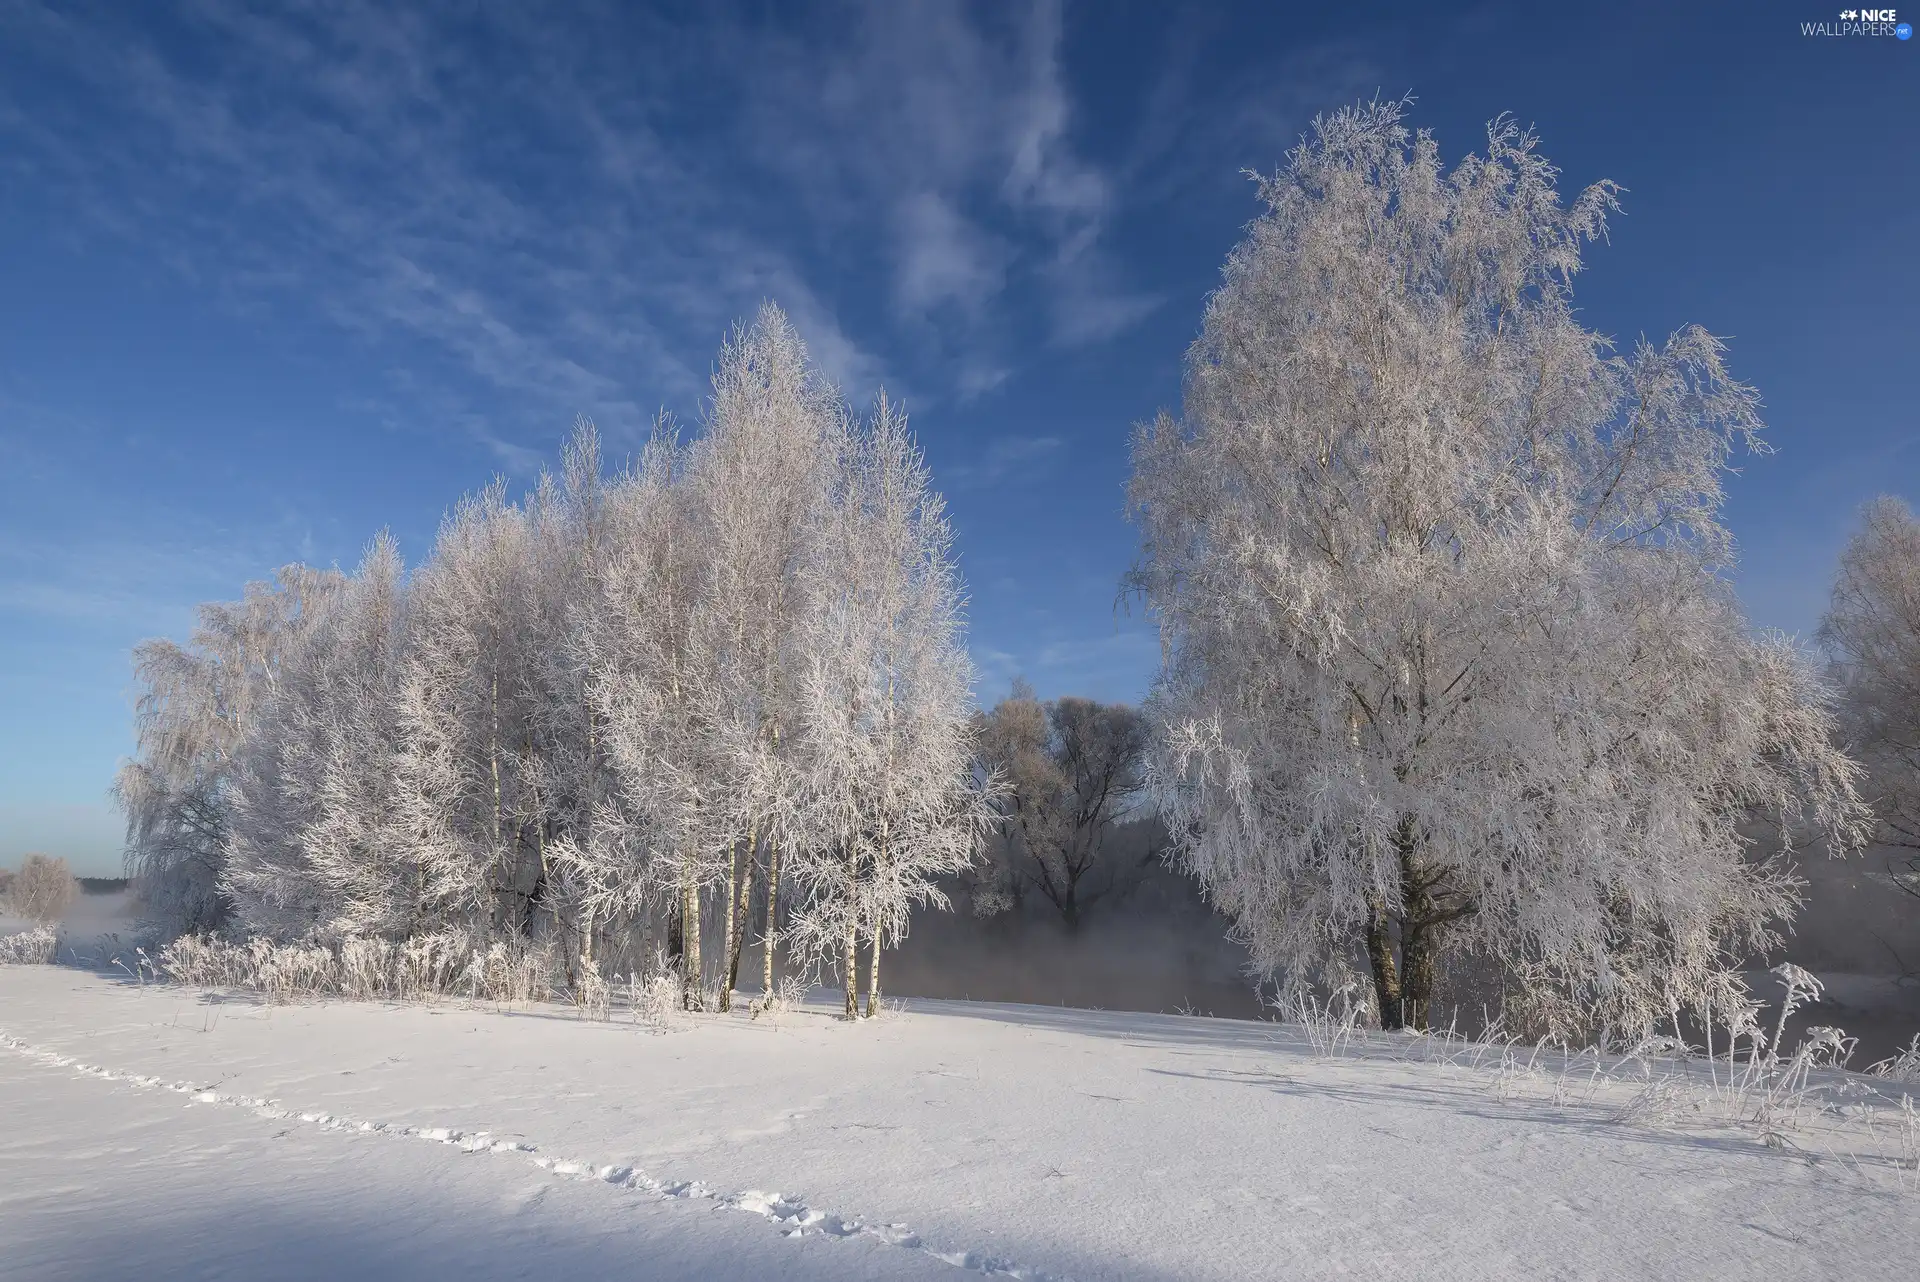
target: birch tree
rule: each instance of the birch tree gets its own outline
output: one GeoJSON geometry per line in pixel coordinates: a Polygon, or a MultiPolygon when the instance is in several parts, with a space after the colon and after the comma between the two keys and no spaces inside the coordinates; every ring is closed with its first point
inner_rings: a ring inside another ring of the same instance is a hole
{"type": "Polygon", "coordinates": [[[295,565],[282,568],[271,582],[249,583],[240,602],[202,604],[196,628],[185,646],[163,639],[144,642],[134,650],[134,673],[141,690],[135,713],[136,757],[120,766],[113,793],[127,820],[126,868],[137,887],[143,917],[166,935],[217,928],[226,922],[231,907],[220,887],[231,823],[232,781],[238,755],[257,728],[261,711],[277,689],[284,658],[340,588],[342,576],[295,565]]]}
{"type": "Polygon", "coordinates": [[[526,666],[518,678],[530,711],[521,766],[530,795],[531,834],[540,871],[541,896],[554,929],[566,940],[570,956],[584,967],[596,965],[595,934],[614,925],[590,909],[555,851],[561,841],[589,850],[601,840],[596,817],[611,784],[599,714],[591,699],[596,673],[593,651],[580,640],[602,628],[609,543],[609,488],[603,475],[599,436],[591,423],[582,420],[564,449],[559,476],[543,475],[527,501],[529,590],[522,607],[526,666]]]}
{"type": "Polygon", "coordinates": [[[354,576],[292,570],[236,607],[208,607],[191,651],[158,644],[143,652],[142,757],[122,778],[142,868],[203,866],[177,925],[212,925],[229,901],[246,929],[283,938],[401,937],[451,929],[475,944],[537,939],[576,975],[605,966],[600,944],[635,961],[664,916],[679,953],[685,1006],[703,1007],[710,977],[728,1006],[758,881],[765,906],[763,983],[771,987],[785,864],[803,902],[795,938],[804,965],[839,947],[852,983],[858,945],[868,944],[868,1007],[878,1002],[879,953],[903,936],[912,906],[941,900],[935,879],[966,864],[989,813],[973,778],[960,587],[942,506],[897,409],[882,401],[870,426],[856,426],[782,314],[771,305],[722,348],[702,437],[686,446],[664,417],[636,465],[604,475],[597,433],[580,423],[555,475],[545,475],[516,503],[499,481],[450,510],[424,563],[409,577],[390,538],[378,538],[354,576]]]}
{"type": "Polygon", "coordinates": [[[1355,957],[1369,970],[1381,1022],[1425,1027],[1443,959],[1472,949],[1496,957],[1526,986],[1584,1010],[1646,1012],[1662,992],[1702,993],[1772,933],[1794,903],[1795,883],[1783,861],[1752,861],[1738,826],[1756,811],[1812,825],[1833,850],[1857,846],[1865,830],[1854,765],[1832,745],[1829,698],[1805,657],[1781,639],[1752,635],[1724,578],[1732,542],[1720,520],[1723,477],[1735,449],[1762,450],[1757,393],[1727,372],[1722,344],[1695,326],[1622,355],[1575,320],[1570,289],[1585,243],[1602,235],[1617,189],[1599,182],[1565,205],[1533,137],[1504,119],[1489,126],[1487,151],[1446,169],[1430,134],[1408,134],[1399,105],[1373,103],[1326,116],[1259,190],[1267,209],[1232,253],[1186,364],[1184,411],[1137,430],[1129,500],[1143,543],[1131,580],[1160,626],[1166,661],[1147,709],[1156,726],[1150,786],[1182,860],[1231,918],[1260,968],[1289,982],[1337,981],[1355,957]]]}
{"type": "Polygon", "coordinates": [[[609,836],[598,854],[570,846],[564,856],[589,887],[588,902],[605,911],[620,909],[643,916],[668,895],[678,911],[684,1005],[690,1010],[703,1007],[702,893],[721,880],[738,804],[725,790],[716,729],[720,691],[706,610],[707,554],[699,511],[685,482],[686,452],[667,422],[661,423],[634,477],[609,495],[601,630],[586,641],[595,668],[590,690],[616,795],[596,813],[609,836]]]}
{"type": "Polygon", "coordinates": [[[426,760],[411,764],[414,800],[439,862],[462,877],[477,911],[484,911],[483,933],[527,934],[545,888],[541,858],[542,817],[535,780],[533,730],[542,710],[531,679],[540,661],[533,617],[544,594],[534,561],[528,513],[507,501],[503,481],[459,503],[443,523],[430,555],[414,578],[412,593],[413,630],[406,666],[410,740],[426,760]]]}
{"type": "Polygon", "coordinates": [[[398,824],[397,767],[404,747],[398,695],[403,678],[406,627],[404,570],[395,543],[385,533],[374,540],[358,570],[283,663],[282,678],[243,757],[236,779],[233,822],[222,884],[249,929],[285,938],[379,935],[402,938],[428,926],[433,888],[425,884],[413,836],[398,824]]]}
{"type": "Polygon", "coordinates": [[[714,729],[715,790],[737,800],[724,893],[722,1010],[729,1009],[747,926],[757,853],[766,849],[762,987],[770,992],[773,974],[781,846],[794,837],[785,818],[795,809],[798,787],[791,722],[805,559],[815,546],[842,410],[837,394],[809,365],[805,347],[782,311],[768,303],[750,327],[735,330],[720,355],[705,434],[695,447],[687,476],[701,523],[707,560],[700,617],[719,686],[714,729]]]}
{"type": "Polygon", "coordinates": [[[841,437],[831,511],[809,577],[807,672],[799,704],[806,745],[808,855],[794,871],[803,896],[795,915],[796,930],[815,955],[833,959],[842,971],[847,1019],[860,1015],[858,948],[867,943],[866,1015],[878,1008],[881,952],[904,937],[913,906],[948,903],[936,880],[968,867],[991,815],[988,794],[975,785],[970,694],[971,665],[960,638],[964,602],[942,498],[932,491],[924,459],[907,432],[905,416],[883,396],[865,429],[841,437]]]}
{"type": "Polygon", "coordinates": [[[25,856],[17,873],[8,874],[0,886],[0,902],[12,913],[43,924],[57,923],[63,919],[81,890],[65,859],[52,857],[39,853],[31,853],[25,856]]]}

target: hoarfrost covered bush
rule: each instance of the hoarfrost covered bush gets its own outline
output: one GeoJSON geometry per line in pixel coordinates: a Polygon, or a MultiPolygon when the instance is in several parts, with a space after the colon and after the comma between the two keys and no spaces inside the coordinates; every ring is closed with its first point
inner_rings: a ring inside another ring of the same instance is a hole
{"type": "Polygon", "coordinates": [[[589,965],[581,968],[577,973],[572,986],[571,998],[584,1017],[604,1021],[611,1018],[613,986],[597,967],[589,965]]]}
{"type": "Polygon", "coordinates": [[[276,1003],[325,996],[412,1001],[450,995],[516,1005],[547,999],[567,985],[555,950],[549,946],[516,946],[502,940],[482,949],[459,935],[441,933],[397,941],[349,937],[331,944],[281,943],[259,936],[239,941],[208,935],[183,935],[163,947],[154,960],[159,974],[181,984],[255,992],[276,1003]]]}
{"type": "Polygon", "coordinates": [[[1735,449],[1761,450],[1758,394],[1728,374],[1719,341],[1695,326],[1622,354],[1576,321],[1570,287],[1585,242],[1602,235],[1617,189],[1601,182],[1564,207],[1533,137],[1503,120],[1490,126],[1487,151],[1446,170],[1431,136],[1407,132],[1399,105],[1374,103],[1327,116],[1259,191],[1268,208],[1233,252],[1187,361],[1183,412],[1137,430],[1130,498],[1143,546],[1130,581],[1159,623],[1168,660],[1146,709],[1157,727],[1150,786],[1184,863],[1229,916],[1260,967],[1289,983],[1329,985],[1363,957],[1383,1023],[1426,1026],[1442,962],[1467,953],[1493,958],[1561,1035],[1631,1039],[1667,1012],[1669,993],[1695,1004],[1728,983],[1737,959],[1768,946],[1797,899],[1787,864],[1750,859],[1739,826],[1758,811],[1850,850],[1867,831],[1853,763],[1832,745],[1829,697],[1805,657],[1783,638],[1752,635],[1723,574],[1733,550],[1720,518],[1722,476],[1735,449]]]}
{"type": "Polygon", "coordinates": [[[0,964],[51,964],[56,956],[59,935],[51,925],[41,925],[29,930],[0,937],[0,964]]]}
{"type": "Polygon", "coordinates": [[[810,977],[789,972],[783,975],[772,990],[763,994],[754,1004],[752,1011],[753,1017],[768,1016],[771,1022],[777,1024],[782,1016],[800,1008],[812,986],[810,977]]]}
{"type": "Polygon", "coordinates": [[[1873,1064],[1868,1071],[1873,1075],[1886,1078],[1896,1082],[1920,1085],[1920,1033],[1915,1033],[1908,1045],[1896,1054],[1873,1064]]]}
{"type": "Polygon", "coordinates": [[[624,995],[631,1018],[637,1023],[655,1032],[665,1032],[674,1027],[683,1010],[683,989],[677,973],[664,956],[655,953],[643,969],[636,969],[625,978],[624,995]]]}
{"type": "Polygon", "coordinates": [[[38,854],[28,854],[8,883],[7,902],[16,914],[41,923],[56,923],[65,916],[79,892],[78,884],[74,879],[65,860],[38,854]]]}
{"type": "Polygon", "coordinates": [[[1657,1129],[1734,1131],[1772,1149],[1845,1155],[1857,1170],[1863,1154],[1889,1155],[1884,1130],[1891,1125],[1902,1187],[1910,1185],[1904,1172],[1920,1170],[1920,1120],[1907,1093],[1886,1090],[1878,1083],[1902,1084],[1919,1048],[1858,1073],[1843,1073],[1855,1043],[1840,1029],[1813,1025],[1790,1049],[1783,1038],[1791,1014],[1820,999],[1821,981],[1797,965],[1783,964],[1771,972],[1780,989],[1778,1012],[1762,1025],[1757,1001],[1683,1014],[1677,1002],[1669,1003],[1667,1030],[1647,1029],[1624,1053],[1557,1040],[1534,1042],[1516,1035],[1497,1017],[1470,1037],[1451,1027],[1372,1034],[1363,1025],[1366,1003],[1358,983],[1343,984],[1327,1002],[1308,992],[1282,993],[1276,1014],[1320,1057],[1417,1062],[1472,1074],[1490,1097],[1503,1103],[1599,1110],[1597,1116],[1616,1124],[1657,1129]],[[1704,1034],[1704,1046],[1689,1041],[1704,1034]]]}
{"type": "Polygon", "coordinates": [[[935,880],[972,859],[993,789],[975,778],[960,585],[942,505],[898,408],[882,398],[869,418],[856,418],[814,368],[787,319],[771,305],[723,347],[702,435],[687,443],[663,420],[635,466],[606,475],[591,424],[577,430],[560,467],[516,504],[498,483],[452,510],[425,562],[409,574],[389,536],[379,535],[351,576],[290,567],[234,604],[207,606],[187,647],[156,641],[139,649],[138,754],[117,785],[129,822],[129,865],[160,934],[218,930],[258,937],[244,945],[183,937],[170,952],[170,973],[282,995],[312,991],[399,997],[458,988],[514,1002],[564,992],[595,1016],[609,1009],[612,980],[667,945],[685,1007],[729,1006],[749,933],[757,923],[765,991],[775,990],[780,947],[806,972],[828,958],[854,977],[857,947],[867,946],[868,1008],[876,1008],[879,952],[900,940],[913,906],[942,902],[935,880]]]}

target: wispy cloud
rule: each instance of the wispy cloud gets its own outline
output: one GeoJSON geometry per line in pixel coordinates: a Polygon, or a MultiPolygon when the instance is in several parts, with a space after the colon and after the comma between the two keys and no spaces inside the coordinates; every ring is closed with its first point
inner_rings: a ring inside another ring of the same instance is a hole
{"type": "Polygon", "coordinates": [[[1004,695],[1015,678],[1027,678],[1044,698],[1069,693],[1115,701],[1138,702],[1145,694],[1160,657],[1157,635],[1135,624],[1113,630],[1057,637],[1014,651],[976,644],[972,650],[976,679],[976,698],[987,706],[1004,695]]]}
{"type": "Polygon", "coordinates": [[[1300,105],[1354,79],[1356,58],[1324,57],[1281,68],[1278,85],[1206,91],[1178,42],[1116,161],[1096,162],[1082,138],[1090,123],[1067,75],[1061,6],[1047,1],[1022,12],[950,1],[849,3],[819,22],[718,8],[682,22],[614,3],[569,6],[564,23],[521,6],[485,7],[462,18],[353,0],[310,9],[266,10],[225,2],[83,14],[20,0],[0,7],[0,42],[34,77],[0,75],[0,175],[84,215],[88,234],[124,236],[245,308],[311,307],[392,359],[392,393],[407,412],[466,433],[507,467],[579,412],[636,437],[663,402],[690,411],[704,392],[711,354],[727,324],[772,296],[797,316],[820,358],[853,396],[913,383],[918,405],[987,395],[1047,347],[1098,345],[1139,324],[1160,303],[1111,244],[1116,221],[1131,204],[1172,198],[1197,165],[1217,180],[1264,154],[1245,140],[1305,119],[1300,105]],[[445,363],[440,372],[395,345],[417,345],[445,363]],[[643,76],[623,51],[649,50],[643,76]]]}
{"type": "MultiPolygon", "coordinates": [[[[607,95],[590,63],[595,30],[628,15],[588,12],[567,32],[513,8],[484,15],[475,40],[458,40],[422,16],[358,3],[272,16],[212,3],[177,16],[185,32],[165,32],[158,12],[94,22],[29,6],[0,13],[0,34],[31,46],[39,64],[64,81],[64,106],[51,115],[1,89],[0,135],[19,143],[24,167],[64,188],[65,203],[96,216],[96,230],[135,238],[246,308],[269,296],[313,307],[381,352],[398,340],[424,344],[449,366],[426,400],[440,423],[462,426],[510,466],[528,429],[587,412],[614,429],[638,429],[662,400],[691,407],[704,389],[706,360],[728,323],[777,287],[791,310],[811,314],[810,337],[843,378],[877,383],[885,362],[847,331],[783,246],[721,213],[739,194],[697,148],[665,139],[667,92],[624,76],[621,95],[607,95]]],[[[397,356],[393,394],[411,402],[421,395],[420,361],[397,356]]],[[[664,26],[641,34],[685,46],[689,37],[664,26]]]]}
{"type": "Polygon", "coordinates": [[[235,597],[245,580],[263,577],[284,562],[315,559],[314,526],[289,495],[276,496],[256,510],[215,513],[171,499],[166,492],[128,493],[123,481],[166,465],[164,445],[113,429],[85,415],[62,412],[21,394],[0,375],[0,470],[10,495],[0,506],[0,646],[29,636],[57,636],[123,645],[156,632],[179,632],[190,624],[192,602],[235,597]]]}
{"type": "Polygon", "coordinates": [[[902,202],[897,213],[898,261],[895,289],[898,305],[908,314],[923,317],[942,304],[954,304],[969,316],[974,316],[1004,288],[1009,247],[960,215],[950,202],[936,193],[923,192],[902,202]]]}
{"type": "Polygon", "coordinates": [[[291,549],[277,557],[265,548],[240,549],[217,540],[187,542],[153,537],[134,539],[108,535],[85,542],[9,540],[0,551],[0,619],[90,626],[107,624],[107,631],[144,630],[148,632],[177,630],[188,619],[189,603],[198,600],[235,597],[246,579],[263,577],[278,562],[295,559],[291,549]]]}
{"type": "Polygon", "coordinates": [[[1056,314],[1043,300],[1060,291],[1077,299],[1126,299],[1131,293],[1116,262],[1100,248],[1118,201],[1111,177],[1076,146],[1077,109],[1063,72],[1061,7],[1046,2],[1021,15],[935,0],[925,4],[853,6],[847,23],[817,36],[734,30],[731,56],[751,65],[739,142],[763,165],[785,176],[828,243],[859,254],[871,243],[870,211],[880,211],[890,300],[910,328],[897,341],[919,344],[901,355],[933,359],[955,372],[950,388],[964,400],[997,386],[1031,346],[1031,313],[1050,325],[1043,336],[1057,343],[1076,344],[1108,338],[1146,314],[1137,305],[1106,308],[1104,324],[1087,324],[1088,309],[1072,305],[1056,314]]]}
{"type": "Polygon", "coordinates": [[[1029,483],[1041,479],[1061,455],[1064,443],[1058,436],[1009,436],[994,440],[974,459],[949,466],[941,473],[945,482],[957,489],[972,489],[1029,483]]]}

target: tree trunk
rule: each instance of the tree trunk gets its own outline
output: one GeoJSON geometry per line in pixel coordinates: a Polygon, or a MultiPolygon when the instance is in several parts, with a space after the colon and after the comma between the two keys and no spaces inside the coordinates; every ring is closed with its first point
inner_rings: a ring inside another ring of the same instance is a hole
{"type": "Polygon", "coordinates": [[[871,943],[871,953],[869,961],[869,973],[866,1006],[866,1017],[873,1018],[877,1015],[880,988],[879,982],[881,947],[877,936],[871,943]]]}
{"type": "Polygon", "coordinates": [[[1440,926],[1430,878],[1416,859],[1417,844],[1412,820],[1403,821],[1397,838],[1403,899],[1400,917],[1402,1026],[1424,1031],[1428,1028],[1436,976],[1440,926]]]}
{"type": "Polygon", "coordinates": [[[845,907],[847,918],[844,950],[846,1018],[852,1020],[859,1018],[858,990],[857,941],[860,916],[859,905],[858,852],[850,844],[846,852],[847,900],[845,907]]]}
{"type": "Polygon", "coordinates": [[[1378,1015],[1382,1029],[1391,1030],[1403,1027],[1404,1009],[1402,987],[1395,960],[1391,920],[1378,897],[1368,896],[1369,914],[1366,932],[1366,946],[1375,989],[1378,1015]]]}
{"type": "Polygon", "coordinates": [[[859,1017],[857,986],[857,936],[854,924],[850,921],[846,930],[843,962],[844,974],[845,1018],[851,1022],[859,1017]]]}
{"type": "Polygon", "coordinates": [[[683,1008],[689,1011],[703,1010],[700,908],[697,885],[689,876],[683,883],[681,913],[683,996],[683,1008]]]}
{"type": "Polygon", "coordinates": [[[718,1001],[721,1013],[731,1011],[732,965],[737,959],[734,950],[737,896],[735,892],[738,878],[739,844],[736,840],[729,848],[729,873],[724,896],[724,920],[722,940],[723,955],[721,959],[723,979],[718,1001]]]}
{"type": "Polygon", "coordinates": [[[750,823],[744,862],[739,881],[738,892],[729,915],[727,976],[726,981],[729,1009],[732,990],[737,986],[740,962],[749,914],[757,845],[757,824],[750,823]]]}
{"type": "Polygon", "coordinates": [[[1410,913],[1403,921],[1402,966],[1403,973],[1402,994],[1405,1026],[1425,1032],[1430,1026],[1431,1006],[1437,971],[1437,951],[1439,928],[1410,913]]]}
{"type": "Polygon", "coordinates": [[[780,866],[777,841],[769,841],[769,865],[767,877],[767,903],[763,941],[763,997],[770,998],[774,990],[775,968],[775,940],[776,916],[780,866]]]}
{"type": "MultiPolygon", "coordinates": [[[[506,878],[505,894],[510,897],[516,890],[518,877],[517,856],[513,868],[502,868],[508,859],[502,847],[504,820],[500,759],[500,725],[498,691],[499,681],[497,667],[490,675],[489,710],[491,731],[489,741],[489,761],[493,814],[491,840],[496,876],[506,878]]],[[[506,916],[509,910],[496,889],[496,898],[493,907],[495,923],[503,930],[510,924],[506,916]]]]}

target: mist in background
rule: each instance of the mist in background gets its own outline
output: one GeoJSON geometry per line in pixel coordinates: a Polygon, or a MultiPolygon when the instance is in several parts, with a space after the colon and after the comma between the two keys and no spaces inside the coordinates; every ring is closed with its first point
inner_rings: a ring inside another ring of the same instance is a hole
{"type": "MultiPolygon", "coordinates": [[[[1248,953],[1228,937],[1230,923],[1204,901],[1195,882],[1157,857],[1166,842],[1157,820],[1140,820],[1117,829],[1112,850],[1117,892],[1088,912],[1079,931],[1069,931],[1046,900],[1031,895],[1019,908],[984,918],[971,912],[967,886],[952,886],[953,912],[916,914],[911,932],[896,954],[888,955],[882,989],[892,995],[1248,1018],[1272,1017],[1247,973],[1248,953]]],[[[1827,984],[1826,1000],[1793,1016],[1788,1039],[1809,1025],[1833,1025],[1860,1039],[1853,1062],[1862,1065],[1892,1053],[1920,1031],[1920,900],[1895,887],[1886,871],[1896,852],[1878,846],[1844,861],[1801,851],[1797,870],[1807,883],[1804,905],[1776,954],[1751,960],[1748,981],[1758,998],[1771,1002],[1778,990],[1766,969],[1787,960],[1806,967],[1827,984]]],[[[1439,1020],[1476,1032],[1483,1022],[1474,995],[1454,988],[1439,1020]]]]}

